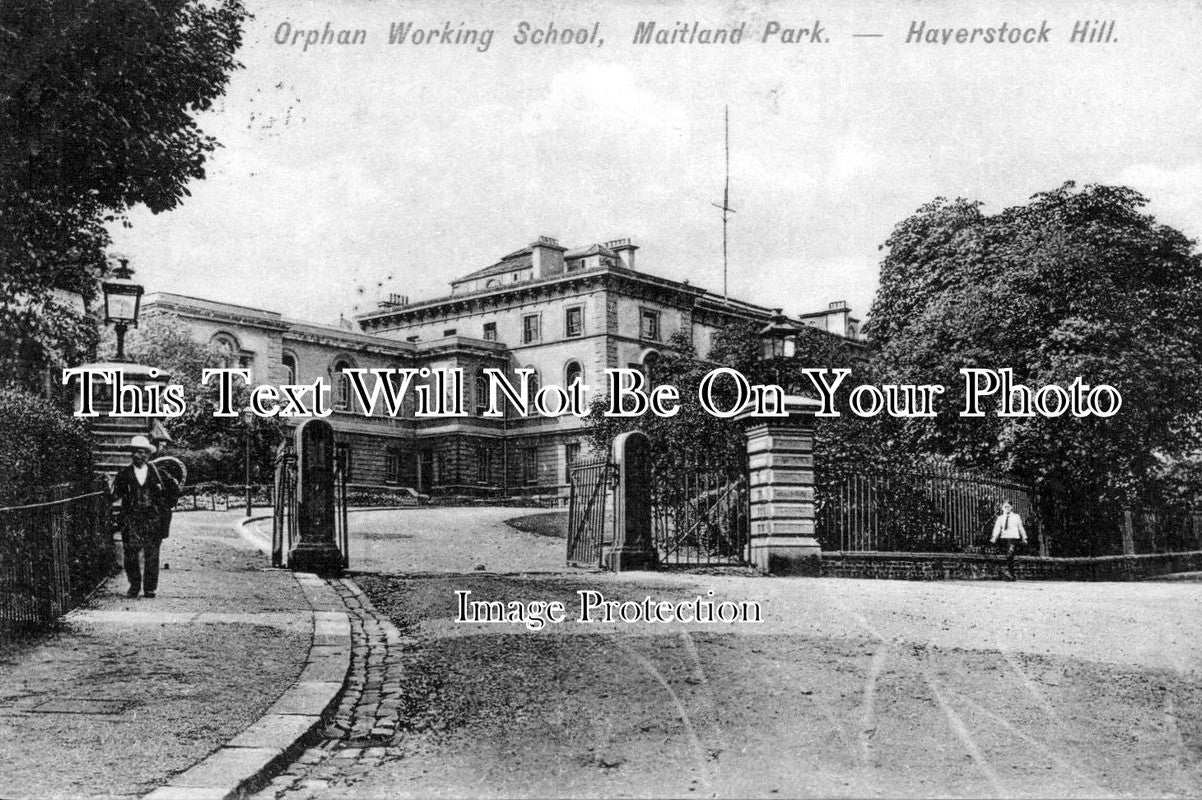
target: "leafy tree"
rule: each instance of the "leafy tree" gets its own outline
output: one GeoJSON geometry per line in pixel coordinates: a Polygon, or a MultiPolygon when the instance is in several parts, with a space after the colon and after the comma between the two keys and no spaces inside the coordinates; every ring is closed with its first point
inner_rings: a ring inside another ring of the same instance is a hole
{"type": "MultiPolygon", "coordinates": [[[[615,435],[636,428],[650,436],[655,467],[671,482],[673,473],[691,471],[698,462],[713,469],[741,473],[746,459],[745,422],[715,417],[701,407],[696,393],[704,375],[722,365],[739,371],[753,384],[779,384],[789,394],[814,394],[811,382],[800,371],[805,368],[864,367],[858,346],[819,330],[804,328],[797,334],[794,354],[787,356],[766,357],[764,343],[756,325],[736,323],[718,331],[707,359],[698,359],[690,337],[678,333],[662,356],[650,364],[648,386],[667,384],[678,388],[681,412],[667,419],[649,413],[637,418],[604,417],[610,397],[595,397],[588,420],[590,442],[596,451],[607,452],[615,435]]],[[[880,456],[882,438],[875,432],[840,419],[817,420],[815,455],[822,468],[818,473],[831,483],[839,481],[852,469],[880,456]]],[[[714,387],[715,403],[722,408],[734,407],[736,386],[729,380],[719,380],[714,387]]]]}
{"type": "MultiPolygon", "coordinates": [[[[242,482],[246,433],[238,419],[213,416],[217,406],[217,386],[215,380],[204,386],[201,381],[204,369],[218,366],[225,355],[212,345],[203,345],[196,341],[189,328],[168,319],[155,317],[148,320],[128,335],[126,350],[131,360],[156,367],[170,374],[170,381],[183,387],[185,414],[165,421],[165,427],[172,438],[174,454],[181,458],[189,468],[189,481],[193,483],[210,480],[238,483],[242,482]]],[[[255,417],[251,427],[252,465],[255,480],[264,481],[270,474],[275,449],[283,434],[284,424],[278,420],[255,417]]],[[[249,403],[249,389],[236,380],[235,408],[244,408],[249,403]]]]}
{"type": "Polygon", "coordinates": [[[105,225],[119,219],[133,204],[144,203],[155,213],[175,208],[188,193],[187,182],[205,177],[204,164],[218,143],[201,132],[195,118],[223,93],[229,74],[239,66],[234,59],[246,13],[240,0],[0,0],[0,325],[0,380],[32,382],[47,366],[84,360],[96,341],[95,321],[61,292],[81,295],[86,305],[94,302],[109,240],[105,225]]]}
{"type": "Polygon", "coordinates": [[[898,225],[887,241],[880,286],[867,327],[875,370],[882,381],[946,384],[941,414],[933,420],[906,420],[899,425],[899,444],[908,449],[944,454],[965,465],[1008,471],[1036,486],[1050,506],[1078,526],[1065,546],[1088,552],[1101,550],[1122,506],[1157,497],[1164,463],[1199,451],[1199,411],[1202,407],[1202,263],[1191,239],[1141,211],[1148,200],[1128,187],[1066,185],[1034,196],[1029,203],[987,216],[977,202],[937,199],[898,225]],[[1123,408],[1113,417],[1002,418],[990,407],[985,418],[961,418],[964,390],[958,370],[965,367],[1013,368],[1015,381],[1037,389],[1052,382],[1066,387],[1079,375],[1088,385],[1111,384],[1123,394],[1123,408]]]}

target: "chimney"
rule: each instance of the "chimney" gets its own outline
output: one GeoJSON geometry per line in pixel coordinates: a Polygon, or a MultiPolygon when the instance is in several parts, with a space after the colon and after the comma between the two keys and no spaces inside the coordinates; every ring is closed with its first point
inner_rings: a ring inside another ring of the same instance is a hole
{"type": "Polygon", "coordinates": [[[630,238],[621,238],[606,242],[605,247],[617,253],[621,260],[624,267],[631,270],[635,270],[635,251],[639,248],[632,244],[630,238]]]}
{"type": "Polygon", "coordinates": [[[533,272],[535,280],[563,274],[565,270],[564,252],[568,249],[560,245],[555,238],[547,236],[539,236],[537,241],[531,244],[533,272]]]}

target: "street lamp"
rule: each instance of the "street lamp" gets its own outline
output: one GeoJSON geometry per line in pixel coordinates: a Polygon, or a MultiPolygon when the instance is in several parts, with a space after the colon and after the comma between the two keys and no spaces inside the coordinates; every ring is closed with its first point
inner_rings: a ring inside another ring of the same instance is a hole
{"type": "Polygon", "coordinates": [[[791,321],[781,313],[779,309],[774,309],[777,313],[775,317],[758,332],[764,344],[764,358],[792,357],[795,353],[797,335],[802,331],[802,326],[791,321]]]}
{"type": "Polygon", "coordinates": [[[140,301],[144,290],[142,286],[132,280],[133,271],[128,267],[129,258],[118,255],[112,255],[109,260],[111,265],[114,261],[118,264],[112,271],[112,275],[101,283],[105,305],[105,324],[114,324],[117,342],[116,362],[125,361],[124,346],[124,339],[128,326],[136,327],[140,308],[140,301]]]}
{"type": "Polygon", "coordinates": [[[245,451],[245,516],[250,517],[252,513],[251,459],[251,428],[254,417],[254,412],[249,406],[240,411],[240,416],[244,429],[245,451]]]}

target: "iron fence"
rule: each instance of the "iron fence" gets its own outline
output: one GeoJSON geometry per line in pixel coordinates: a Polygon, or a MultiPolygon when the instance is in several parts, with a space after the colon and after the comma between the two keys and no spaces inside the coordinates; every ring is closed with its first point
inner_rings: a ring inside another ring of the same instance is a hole
{"type": "MultiPolygon", "coordinates": [[[[206,483],[183,487],[173,509],[174,513],[197,510],[218,511],[227,511],[245,507],[246,499],[245,485],[213,483],[206,483]]],[[[252,485],[252,507],[274,507],[274,488],[271,484],[252,485]]]]}
{"type": "Polygon", "coordinates": [[[1042,544],[1038,498],[1029,487],[1002,477],[976,473],[947,466],[934,465],[908,472],[853,475],[839,483],[819,487],[817,499],[817,536],[823,549],[850,552],[879,551],[937,552],[979,552],[987,546],[1002,502],[1007,500],[1024,522],[1033,551],[1042,544]]]}
{"type": "Polygon", "coordinates": [[[112,533],[109,526],[111,503],[107,490],[88,491],[88,486],[61,484],[47,489],[41,502],[0,508],[0,643],[6,644],[57,619],[114,572],[116,560],[112,533]]]}

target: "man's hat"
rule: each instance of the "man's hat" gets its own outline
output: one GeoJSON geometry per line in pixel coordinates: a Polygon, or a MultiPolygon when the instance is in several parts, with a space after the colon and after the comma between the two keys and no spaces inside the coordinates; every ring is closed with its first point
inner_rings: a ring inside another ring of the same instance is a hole
{"type": "Polygon", "coordinates": [[[137,435],[131,438],[130,445],[129,445],[131,449],[144,449],[152,453],[155,451],[155,447],[146,436],[141,435],[137,435]]]}

